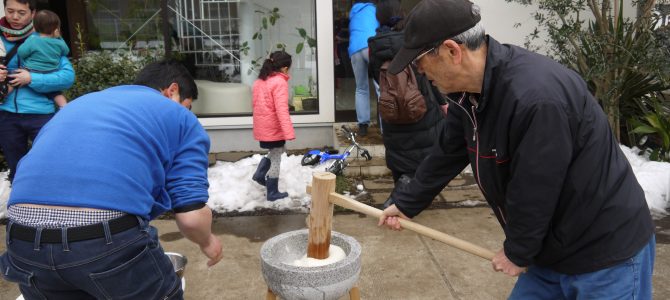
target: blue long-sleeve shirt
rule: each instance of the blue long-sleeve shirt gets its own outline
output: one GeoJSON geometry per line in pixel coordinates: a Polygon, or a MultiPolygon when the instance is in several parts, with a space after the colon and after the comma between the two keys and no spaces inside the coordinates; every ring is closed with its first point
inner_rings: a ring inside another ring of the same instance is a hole
{"type": "Polygon", "coordinates": [[[206,203],[208,199],[207,160],[210,143],[209,138],[195,116],[185,108],[165,97],[155,90],[144,86],[121,86],[82,96],[69,104],[41,129],[31,150],[19,163],[8,205],[23,203],[63,206],[83,207],[121,211],[140,216],[149,220],[169,210],[199,203],[206,203]]]}

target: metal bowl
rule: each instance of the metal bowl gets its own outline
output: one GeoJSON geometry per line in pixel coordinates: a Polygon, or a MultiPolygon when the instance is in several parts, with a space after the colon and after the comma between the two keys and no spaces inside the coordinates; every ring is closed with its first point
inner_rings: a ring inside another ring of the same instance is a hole
{"type": "Polygon", "coordinates": [[[168,257],[172,264],[175,272],[179,278],[183,278],[183,276],[187,262],[188,262],[187,258],[183,255],[178,253],[172,252],[165,252],[165,255],[168,257]]]}

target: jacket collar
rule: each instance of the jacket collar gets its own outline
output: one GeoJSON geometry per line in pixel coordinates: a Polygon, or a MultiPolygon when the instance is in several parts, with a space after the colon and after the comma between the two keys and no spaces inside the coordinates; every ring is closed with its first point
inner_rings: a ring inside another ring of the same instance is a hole
{"type": "Polygon", "coordinates": [[[290,75],[280,72],[276,72],[271,76],[279,76],[287,81],[291,80],[290,79],[290,75]]]}
{"type": "Polygon", "coordinates": [[[479,94],[477,111],[482,111],[493,96],[490,94],[496,81],[494,81],[495,78],[499,78],[500,67],[504,64],[505,60],[510,56],[509,49],[502,45],[491,36],[487,35],[486,38],[487,47],[488,45],[483,83],[480,96],[479,94]]]}

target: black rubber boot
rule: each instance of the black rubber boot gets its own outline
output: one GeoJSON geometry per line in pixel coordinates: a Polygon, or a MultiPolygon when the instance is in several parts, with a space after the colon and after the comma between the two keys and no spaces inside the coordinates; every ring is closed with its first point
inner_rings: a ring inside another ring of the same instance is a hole
{"type": "Polygon", "coordinates": [[[363,136],[367,136],[368,132],[368,124],[360,124],[358,125],[359,129],[358,132],[358,136],[365,137],[363,136]]]}
{"type": "Polygon", "coordinates": [[[267,179],[266,177],[267,199],[269,201],[273,201],[281,199],[288,197],[288,193],[284,192],[279,192],[278,189],[278,184],[279,178],[274,178],[268,177],[267,179]]]}
{"type": "Polygon", "coordinates": [[[269,158],[265,157],[263,157],[261,161],[259,163],[257,169],[252,177],[253,180],[259,184],[265,186],[266,184],[266,175],[268,171],[271,166],[271,162],[269,158]]]}

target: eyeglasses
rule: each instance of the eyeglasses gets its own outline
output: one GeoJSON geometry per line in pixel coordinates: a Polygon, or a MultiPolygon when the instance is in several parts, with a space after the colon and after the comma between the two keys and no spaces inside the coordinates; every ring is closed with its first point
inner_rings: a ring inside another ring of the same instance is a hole
{"type": "MultiPolygon", "coordinates": [[[[442,40],[434,45],[433,47],[423,52],[416,57],[411,63],[416,69],[420,60],[421,59],[426,55],[432,52],[437,52],[438,48],[447,40],[442,40]]],[[[457,39],[451,38],[449,39],[452,40],[458,44],[462,44],[463,42],[457,39]]]]}
{"type": "Polygon", "coordinates": [[[426,55],[438,49],[439,45],[437,45],[423,52],[413,59],[411,63],[415,68],[418,67],[418,62],[426,55]]]}

